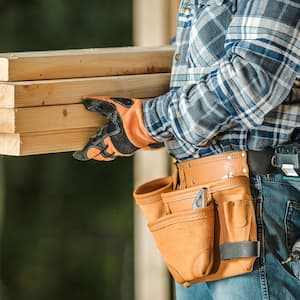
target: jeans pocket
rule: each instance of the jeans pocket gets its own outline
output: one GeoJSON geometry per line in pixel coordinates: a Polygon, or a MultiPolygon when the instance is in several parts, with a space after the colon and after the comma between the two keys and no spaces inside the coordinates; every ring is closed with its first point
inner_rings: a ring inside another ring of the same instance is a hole
{"type": "Polygon", "coordinates": [[[291,262],[290,265],[293,275],[299,280],[300,280],[300,263],[299,261],[297,262],[291,262]]]}
{"type": "MultiPolygon", "coordinates": [[[[285,218],[286,242],[287,248],[289,253],[293,252],[292,251],[293,245],[294,245],[296,241],[300,239],[300,202],[298,202],[290,200],[289,202],[288,200],[285,218]]],[[[290,268],[292,273],[296,278],[300,280],[300,262],[299,260],[297,261],[293,261],[289,263],[290,268]]]]}

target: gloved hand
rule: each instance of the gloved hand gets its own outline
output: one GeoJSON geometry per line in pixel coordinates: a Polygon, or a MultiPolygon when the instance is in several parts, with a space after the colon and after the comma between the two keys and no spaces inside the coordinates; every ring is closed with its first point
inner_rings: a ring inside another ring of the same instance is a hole
{"type": "Polygon", "coordinates": [[[82,150],[78,151],[73,154],[74,158],[84,161],[91,159],[102,161],[110,161],[119,156],[132,156],[139,148],[143,150],[162,147],[163,145],[154,140],[149,134],[144,124],[143,118],[142,105],[143,101],[139,99],[113,98],[106,96],[101,96],[97,97],[87,97],[83,99],[83,103],[89,111],[97,112],[106,117],[108,121],[104,126],[100,128],[96,134],[92,136],[87,144],[82,150]]]}

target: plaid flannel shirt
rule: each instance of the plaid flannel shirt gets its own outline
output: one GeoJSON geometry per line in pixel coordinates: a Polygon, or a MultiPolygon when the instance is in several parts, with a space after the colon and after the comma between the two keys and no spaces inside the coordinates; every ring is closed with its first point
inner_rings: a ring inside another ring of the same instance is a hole
{"type": "Polygon", "coordinates": [[[176,45],[169,93],[145,102],[143,107],[145,124],[149,132],[156,140],[164,142],[171,155],[181,161],[228,151],[247,149],[258,150],[278,145],[300,136],[300,105],[296,100],[288,101],[286,99],[296,78],[300,76],[300,0],[182,0],[179,11],[176,38],[176,45]]]}

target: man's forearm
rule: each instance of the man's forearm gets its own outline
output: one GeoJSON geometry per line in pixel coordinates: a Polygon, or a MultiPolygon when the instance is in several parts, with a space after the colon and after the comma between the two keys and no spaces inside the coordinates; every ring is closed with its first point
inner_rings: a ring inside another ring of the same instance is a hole
{"type": "Polygon", "coordinates": [[[264,121],[265,116],[273,109],[282,103],[290,90],[299,69],[299,46],[297,42],[300,33],[299,28],[295,27],[295,16],[300,14],[300,4],[293,2],[288,11],[294,10],[289,21],[281,17],[281,8],[277,0],[273,7],[273,14],[278,14],[277,18],[270,19],[268,12],[264,11],[259,15],[240,11],[238,15],[234,17],[228,29],[226,53],[219,63],[219,67],[214,71],[204,76],[196,83],[188,83],[174,91],[156,99],[150,103],[145,103],[144,108],[145,122],[150,133],[158,140],[169,140],[173,138],[197,146],[204,146],[220,133],[232,128],[238,127],[242,130],[247,130],[259,127],[264,121]],[[260,27],[255,26],[259,19],[260,27]],[[242,28],[242,22],[248,24],[242,28]],[[236,30],[240,33],[233,34],[236,30]],[[240,30],[236,29],[240,25],[240,30]]]}

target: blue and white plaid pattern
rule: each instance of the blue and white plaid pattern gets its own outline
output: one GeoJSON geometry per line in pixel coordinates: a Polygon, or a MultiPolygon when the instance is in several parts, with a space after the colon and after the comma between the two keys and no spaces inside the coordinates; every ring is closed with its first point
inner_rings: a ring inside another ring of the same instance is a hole
{"type": "Polygon", "coordinates": [[[295,101],[289,103],[285,100],[291,89],[295,79],[300,76],[300,0],[182,0],[179,11],[176,38],[176,44],[170,88],[167,94],[144,103],[144,116],[147,129],[156,140],[164,142],[170,153],[180,161],[240,149],[261,150],[269,146],[273,147],[288,141],[300,130],[300,104],[295,101]]]}

